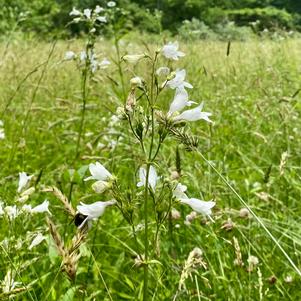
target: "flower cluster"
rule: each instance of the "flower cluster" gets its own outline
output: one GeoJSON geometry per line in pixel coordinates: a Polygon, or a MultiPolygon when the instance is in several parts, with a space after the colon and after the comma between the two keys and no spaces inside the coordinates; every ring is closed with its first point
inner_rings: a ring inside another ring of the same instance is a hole
{"type": "MultiPolygon", "coordinates": [[[[192,89],[193,87],[191,84],[185,81],[186,73],[185,69],[178,70],[170,73],[169,67],[160,67],[155,74],[160,75],[168,75],[167,80],[163,83],[162,88],[167,87],[175,91],[175,95],[173,100],[170,105],[168,113],[168,117],[172,119],[176,123],[184,121],[191,121],[204,120],[208,122],[212,122],[209,118],[211,115],[211,113],[205,112],[202,111],[204,104],[202,103],[196,107],[192,109],[183,111],[184,112],[180,113],[183,109],[192,105],[197,103],[196,102],[189,100],[189,96],[186,89],[192,89]]],[[[162,53],[167,59],[172,60],[177,60],[185,55],[184,53],[178,50],[179,46],[178,42],[170,43],[162,47],[162,53]]]]}
{"type": "Polygon", "coordinates": [[[85,66],[86,64],[90,65],[90,69],[92,73],[95,73],[97,70],[102,69],[106,69],[111,63],[107,58],[103,58],[100,62],[98,59],[97,55],[95,54],[93,49],[89,49],[87,54],[87,51],[82,51],[78,54],[72,51],[67,51],[65,54],[65,59],[66,61],[71,60],[76,60],[79,66],[85,66]]]}
{"type": "MultiPolygon", "coordinates": [[[[73,18],[73,22],[76,23],[81,22],[79,21],[89,22],[93,24],[102,23],[107,23],[106,9],[105,8],[98,5],[93,9],[87,8],[82,11],[78,10],[74,6],[71,12],[68,14],[73,18]]],[[[107,4],[108,9],[116,6],[116,4],[114,1],[109,1],[107,4]]],[[[95,29],[94,26],[91,30],[95,29]]]]}
{"type": "MultiPolygon", "coordinates": [[[[115,180],[115,178],[103,165],[98,162],[89,164],[89,170],[92,176],[87,177],[84,181],[95,180],[97,181],[92,184],[92,189],[97,193],[102,193],[108,189],[111,188],[115,180]]],[[[116,200],[104,201],[106,202],[98,201],[91,204],[86,204],[81,202],[77,207],[77,216],[79,213],[82,217],[78,228],[82,228],[87,222],[91,220],[95,220],[101,216],[102,216],[107,206],[114,205],[116,202],[116,200]]]]}

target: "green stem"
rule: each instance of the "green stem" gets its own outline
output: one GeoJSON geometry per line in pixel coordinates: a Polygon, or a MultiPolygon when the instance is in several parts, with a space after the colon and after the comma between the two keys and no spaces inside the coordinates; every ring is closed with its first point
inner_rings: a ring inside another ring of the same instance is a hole
{"type": "Polygon", "coordinates": [[[114,42],[117,55],[117,59],[118,71],[120,77],[122,88],[123,98],[124,103],[126,99],[126,94],[124,80],[121,64],[120,53],[119,43],[115,30],[114,31],[114,42]]]}
{"type": "Polygon", "coordinates": [[[87,95],[87,81],[88,75],[89,61],[87,49],[86,50],[87,55],[85,68],[82,73],[82,107],[80,125],[77,139],[76,150],[76,154],[75,159],[79,157],[80,151],[80,144],[84,126],[84,122],[86,109],[87,95]]]}
{"type": "Polygon", "coordinates": [[[148,229],[148,208],[149,180],[149,176],[150,168],[152,161],[152,155],[154,143],[155,128],[154,117],[154,91],[155,67],[158,53],[156,53],[153,63],[152,67],[151,82],[151,86],[149,103],[151,111],[151,140],[148,157],[147,163],[146,174],[145,186],[144,199],[144,214],[145,226],[144,249],[145,247],[144,253],[145,257],[144,272],[144,284],[143,297],[143,301],[148,301],[148,287],[149,269],[148,264],[149,252],[148,229]]]}

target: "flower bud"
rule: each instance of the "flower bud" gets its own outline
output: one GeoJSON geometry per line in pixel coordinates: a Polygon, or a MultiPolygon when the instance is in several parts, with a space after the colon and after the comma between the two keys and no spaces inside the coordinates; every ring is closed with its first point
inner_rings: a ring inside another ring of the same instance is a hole
{"type": "Polygon", "coordinates": [[[132,78],[130,81],[131,87],[133,88],[137,86],[142,86],[143,82],[141,78],[137,76],[137,77],[132,78]]]}
{"type": "Polygon", "coordinates": [[[135,90],[136,89],[132,88],[128,96],[125,108],[127,109],[125,110],[132,113],[134,109],[136,104],[135,90]]]}
{"type": "Polygon", "coordinates": [[[126,55],[122,57],[123,60],[128,63],[136,65],[134,64],[136,64],[143,58],[145,58],[145,54],[135,54],[133,55],[126,55]]]}
{"type": "Polygon", "coordinates": [[[109,182],[100,180],[92,184],[92,188],[95,192],[100,194],[107,190],[107,189],[111,187],[111,184],[109,182]]]}
{"type": "Polygon", "coordinates": [[[171,211],[171,218],[175,220],[176,220],[180,219],[181,215],[179,211],[173,208],[171,211]]]}

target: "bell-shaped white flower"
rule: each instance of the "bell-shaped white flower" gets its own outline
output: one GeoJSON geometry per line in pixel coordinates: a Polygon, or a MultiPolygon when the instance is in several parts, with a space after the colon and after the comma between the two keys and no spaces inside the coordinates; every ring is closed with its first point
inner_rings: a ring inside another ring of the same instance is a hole
{"type": "Polygon", "coordinates": [[[36,206],[29,211],[32,213],[39,213],[48,212],[51,216],[51,213],[48,208],[49,206],[49,202],[50,201],[46,200],[44,202],[36,206]]]}
{"type": "Polygon", "coordinates": [[[171,115],[175,112],[181,111],[181,110],[187,106],[192,106],[190,105],[196,102],[190,101],[189,100],[188,92],[184,89],[179,89],[181,90],[176,89],[176,93],[174,98],[170,106],[168,114],[171,115]]]}
{"type": "Polygon", "coordinates": [[[98,5],[97,4],[94,10],[95,13],[98,14],[99,14],[99,13],[104,11],[104,8],[98,5]]]}
{"type": "Polygon", "coordinates": [[[72,51],[67,51],[65,54],[65,60],[73,60],[76,56],[76,54],[72,51]]]}
{"type": "Polygon", "coordinates": [[[181,199],[188,198],[188,197],[185,192],[186,192],[187,188],[187,186],[180,183],[179,182],[173,192],[173,196],[177,198],[177,199],[181,199]]]}
{"type": "Polygon", "coordinates": [[[99,22],[103,23],[107,23],[107,19],[106,16],[99,16],[96,18],[99,22]]]}
{"type": "Polygon", "coordinates": [[[29,176],[25,173],[27,172],[22,172],[20,173],[19,174],[19,181],[17,193],[18,192],[19,194],[22,190],[27,184],[33,176],[34,175],[29,176]]]}
{"type": "Polygon", "coordinates": [[[180,56],[181,57],[185,56],[186,55],[182,52],[178,50],[179,46],[179,44],[177,41],[173,43],[171,42],[170,42],[166,45],[163,46],[162,51],[163,55],[168,59],[174,60],[178,60],[180,56]]]}
{"type": "Polygon", "coordinates": [[[68,14],[71,16],[80,16],[81,14],[81,12],[74,7],[73,7],[72,11],[68,14]]]}
{"type": "Polygon", "coordinates": [[[84,8],[83,15],[88,19],[92,18],[91,17],[92,10],[87,8],[85,10],[84,8]]]}
{"type": "MultiPolygon", "coordinates": [[[[148,186],[152,188],[153,191],[155,191],[156,186],[158,178],[157,173],[154,167],[151,165],[149,170],[148,185],[148,186]]],[[[147,172],[145,168],[141,167],[140,166],[139,172],[139,176],[140,182],[137,183],[137,187],[145,186],[146,180],[146,176],[147,172]]]]}
{"type": "Polygon", "coordinates": [[[89,170],[91,174],[91,176],[85,179],[84,180],[84,181],[93,180],[98,180],[104,181],[108,179],[112,178],[112,174],[101,164],[98,162],[94,163],[90,163],[89,166],[89,170]]]}
{"type": "Polygon", "coordinates": [[[95,202],[91,204],[85,204],[81,202],[77,207],[78,214],[79,213],[87,217],[85,219],[83,222],[79,227],[80,228],[86,222],[90,220],[95,220],[101,216],[102,216],[107,206],[113,205],[116,204],[116,200],[112,200],[104,202],[101,201],[95,202]]]}
{"type": "Polygon", "coordinates": [[[184,69],[180,70],[177,70],[175,73],[175,77],[170,80],[167,81],[166,86],[172,89],[175,89],[182,90],[186,87],[187,88],[193,88],[193,86],[189,83],[185,81],[186,74],[186,70],[184,69]]]}
{"type": "Polygon", "coordinates": [[[213,114],[211,113],[202,111],[204,103],[201,103],[199,106],[189,110],[187,110],[183,112],[177,116],[172,119],[177,122],[186,121],[191,121],[204,120],[211,123],[212,121],[208,118],[213,114]]]}
{"type": "Polygon", "coordinates": [[[29,247],[27,248],[30,250],[41,243],[42,241],[46,239],[47,238],[40,233],[38,233],[34,238],[31,243],[29,247]]]}
{"type": "Polygon", "coordinates": [[[180,201],[181,203],[189,205],[193,210],[204,215],[209,215],[213,212],[211,210],[215,205],[216,203],[212,201],[204,201],[194,198],[181,198],[180,201]]]}

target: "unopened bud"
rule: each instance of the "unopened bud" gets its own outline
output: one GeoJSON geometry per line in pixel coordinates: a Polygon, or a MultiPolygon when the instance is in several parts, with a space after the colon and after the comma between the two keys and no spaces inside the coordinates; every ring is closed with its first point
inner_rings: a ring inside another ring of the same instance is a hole
{"type": "Polygon", "coordinates": [[[110,183],[105,181],[100,180],[93,183],[92,188],[95,192],[101,194],[99,193],[103,193],[106,190],[111,187],[111,184],[110,183]]]}

